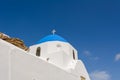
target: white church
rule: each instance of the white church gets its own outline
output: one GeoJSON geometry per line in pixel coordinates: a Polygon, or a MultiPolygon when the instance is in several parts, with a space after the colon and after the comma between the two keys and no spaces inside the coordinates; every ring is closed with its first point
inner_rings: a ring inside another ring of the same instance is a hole
{"type": "Polygon", "coordinates": [[[77,51],[69,42],[60,36],[55,34],[51,34],[43,38],[37,42],[37,44],[30,46],[29,51],[25,51],[1,39],[0,40],[0,80],[90,80],[88,73],[82,61],[80,60],[78,60],[78,56],[77,51]]]}

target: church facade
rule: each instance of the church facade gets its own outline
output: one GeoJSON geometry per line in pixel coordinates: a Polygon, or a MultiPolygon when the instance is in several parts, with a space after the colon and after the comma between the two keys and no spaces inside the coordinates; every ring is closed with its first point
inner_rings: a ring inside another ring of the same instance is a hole
{"type": "Polygon", "coordinates": [[[88,73],[82,61],[80,60],[78,60],[78,56],[77,51],[69,42],[60,36],[55,34],[51,34],[53,35],[49,35],[38,41],[37,44],[30,46],[29,51],[22,50],[22,49],[11,44],[1,39],[0,40],[0,76],[0,80],[90,80],[88,73]]]}

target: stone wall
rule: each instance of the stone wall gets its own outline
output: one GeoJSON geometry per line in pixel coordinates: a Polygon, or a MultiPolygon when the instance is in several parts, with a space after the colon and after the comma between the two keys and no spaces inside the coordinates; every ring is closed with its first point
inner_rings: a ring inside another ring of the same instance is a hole
{"type": "Polygon", "coordinates": [[[21,39],[17,38],[12,38],[5,34],[0,32],[0,39],[1,39],[10,43],[26,51],[28,50],[28,48],[21,39]]]}

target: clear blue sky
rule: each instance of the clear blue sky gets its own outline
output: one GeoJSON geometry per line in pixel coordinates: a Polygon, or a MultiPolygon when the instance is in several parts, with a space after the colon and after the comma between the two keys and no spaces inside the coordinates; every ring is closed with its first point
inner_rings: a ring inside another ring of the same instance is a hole
{"type": "Polygon", "coordinates": [[[93,76],[93,80],[120,80],[120,56],[116,56],[120,54],[120,0],[37,0],[8,0],[10,1],[5,0],[1,0],[0,3],[0,31],[9,35],[12,37],[16,37],[20,38],[25,41],[25,43],[29,46],[34,44],[43,37],[49,34],[51,34],[51,29],[56,29],[58,35],[59,35],[63,37],[69,41],[78,51],[79,57],[79,59],[82,59],[85,64],[87,68],[89,73],[93,76]],[[103,74],[105,78],[94,78],[97,76],[96,75],[92,73],[95,73],[99,75],[103,74]],[[117,60],[114,59],[117,58],[117,60]]]}

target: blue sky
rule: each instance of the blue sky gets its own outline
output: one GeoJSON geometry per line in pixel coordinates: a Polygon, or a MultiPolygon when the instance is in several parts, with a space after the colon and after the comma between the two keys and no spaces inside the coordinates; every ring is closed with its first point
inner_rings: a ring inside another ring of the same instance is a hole
{"type": "Polygon", "coordinates": [[[66,39],[78,50],[79,58],[83,60],[92,79],[93,80],[120,80],[120,75],[119,77],[120,71],[120,0],[6,0],[2,1],[2,0],[0,2],[0,31],[9,35],[12,37],[16,37],[21,38],[25,42],[27,46],[33,45],[43,37],[49,34],[51,34],[51,29],[56,29],[58,35],[60,35],[66,39]]]}

